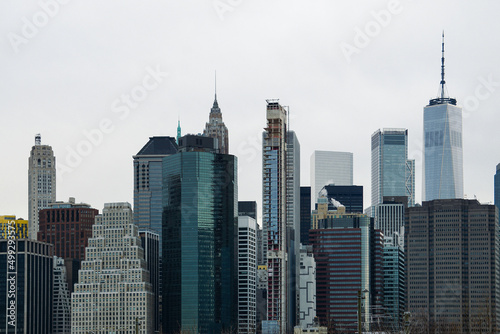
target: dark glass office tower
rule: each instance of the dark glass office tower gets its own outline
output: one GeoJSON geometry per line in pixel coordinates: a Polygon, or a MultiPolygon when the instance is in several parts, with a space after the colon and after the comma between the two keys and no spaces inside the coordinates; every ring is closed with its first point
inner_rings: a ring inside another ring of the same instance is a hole
{"type": "Polygon", "coordinates": [[[257,203],[254,201],[238,201],[238,215],[241,216],[248,216],[256,220],[257,220],[257,212],[256,214],[257,208],[257,203]]]}
{"type": "Polygon", "coordinates": [[[178,147],[175,138],[166,136],[160,137],[151,137],[144,147],[133,157],[134,173],[134,223],[141,228],[149,228],[159,233],[161,239],[162,207],[162,159],[167,156],[177,153],[178,147]]]}
{"type": "Polygon", "coordinates": [[[332,200],[334,200],[345,206],[346,213],[363,213],[363,186],[339,186],[331,184],[324,187],[327,193],[327,197],[329,201],[329,209],[333,210],[334,205],[332,204],[332,200]]]}
{"type": "Polygon", "coordinates": [[[300,187],[300,241],[302,245],[309,245],[309,230],[311,227],[311,187],[307,186],[303,186],[305,187],[300,187]]]}
{"type": "Polygon", "coordinates": [[[153,298],[154,307],[153,311],[154,315],[153,327],[155,331],[160,331],[161,317],[162,306],[160,300],[161,300],[160,293],[161,293],[160,286],[160,263],[159,240],[159,233],[155,232],[155,231],[143,229],[144,230],[139,230],[139,234],[144,252],[144,256],[148,270],[150,274],[150,281],[154,295],[153,298]]]}
{"type": "Polygon", "coordinates": [[[215,153],[213,138],[189,135],[179,139],[180,152],[164,158],[163,163],[163,249],[163,333],[177,333],[184,331],[199,333],[220,333],[224,330],[237,327],[237,262],[236,249],[237,213],[237,164],[235,156],[215,153]]]}
{"type": "Polygon", "coordinates": [[[3,313],[0,317],[0,333],[15,333],[44,334],[52,333],[53,298],[53,245],[28,239],[17,239],[14,244],[5,239],[0,241],[0,309],[3,313]],[[9,258],[9,250],[14,252],[14,258],[9,258]]]}

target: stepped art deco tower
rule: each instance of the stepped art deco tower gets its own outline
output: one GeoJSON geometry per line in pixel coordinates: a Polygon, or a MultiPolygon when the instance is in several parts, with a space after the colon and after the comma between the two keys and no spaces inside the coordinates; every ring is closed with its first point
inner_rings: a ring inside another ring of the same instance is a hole
{"type": "Polygon", "coordinates": [[[147,269],[144,249],[141,242],[137,225],[133,223],[133,212],[129,203],[105,203],[103,213],[95,217],[95,223],[92,227],[92,237],[88,242],[85,252],[85,257],[78,274],[79,280],[75,287],[71,297],[72,306],[71,329],[72,334],[101,333],[153,333],[153,293],[150,281],[150,273],[147,269]]]}
{"type": "Polygon", "coordinates": [[[229,143],[228,130],[223,121],[222,116],[221,110],[218,105],[216,91],[213,106],[211,109],[209,117],[209,121],[206,125],[203,135],[209,137],[216,138],[218,142],[218,153],[225,154],[229,154],[229,143]]]}
{"type": "Polygon", "coordinates": [[[51,146],[41,144],[41,134],[35,135],[35,145],[32,147],[29,159],[28,176],[28,195],[29,199],[28,224],[28,232],[31,239],[36,240],[39,228],[38,214],[40,210],[48,207],[48,204],[56,201],[56,160],[51,146]]]}
{"type": "Polygon", "coordinates": [[[462,136],[462,109],[458,107],[456,99],[448,97],[445,93],[444,46],[444,33],[443,33],[441,69],[440,96],[430,100],[428,105],[424,108],[424,122],[423,127],[424,131],[423,136],[424,140],[423,169],[423,200],[428,201],[436,199],[442,199],[463,198],[463,159],[462,136]]]}

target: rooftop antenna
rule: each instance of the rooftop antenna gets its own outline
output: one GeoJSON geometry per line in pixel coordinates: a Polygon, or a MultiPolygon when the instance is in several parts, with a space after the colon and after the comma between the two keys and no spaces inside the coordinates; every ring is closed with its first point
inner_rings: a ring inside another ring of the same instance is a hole
{"type": "Polygon", "coordinates": [[[444,88],[446,82],[445,81],[445,68],[444,61],[445,63],[444,50],[444,31],[443,29],[442,38],[442,53],[441,64],[442,62],[441,69],[441,83],[440,81],[441,89],[441,100],[444,100],[445,95],[444,88]]]}
{"type": "Polygon", "coordinates": [[[216,96],[216,69],[215,72],[215,101],[217,99],[216,96]]]}

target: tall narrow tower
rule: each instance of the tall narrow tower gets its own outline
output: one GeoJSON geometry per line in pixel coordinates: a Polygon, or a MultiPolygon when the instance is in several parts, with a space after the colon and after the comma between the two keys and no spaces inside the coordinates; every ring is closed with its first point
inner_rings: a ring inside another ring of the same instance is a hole
{"type": "Polygon", "coordinates": [[[41,144],[41,134],[35,135],[35,145],[32,147],[29,159],[28,176],[28,186],[29,208],[28,217],[29,215],[29,223],[28,232],[31,239],[36,240],[39,228],[38,213],[40,209],[47,208],[48,204],[56,201],[56,163],[54,154],[51,146],[41,144]]]}
{"type": "Polygon", "coordinates": [[[228,154],[229,149],[228,136],[228,130],[224,123],[222,119],[222,114],[217,101],[216,91],[213,105],[209,117],[209,121],[206,125],[205,129],[203,133],[204,135],[209,137],[216,138],[218,142],[219,153],[228,154]]]}
{"type": "Polygon", "coordinates": [[[423,169],[423,200],[428,201],[435,199],[463,198],[463,160],[462,137],[462,109],[458,107],[456,99],[448,97],[445,91],[444,52],[444,33],[443,33],[441,69],[440,96],[430,100],[428,105],[424,108],[424,131],[423,136],[424,140],[423,169]]]}
{"type": "Polygon", "coordinates": [[[267,125],[263,134],[263,208],[264,250],[268,269],[267,320],[261,328],[273,331],[277,328],[280,333],[286,333],[287,307],[286,299],[288,286],[287,281],[287,220],[286,194],[287,192],[286,167],[287,111],[275,100],[267,100],[267,125]]]}

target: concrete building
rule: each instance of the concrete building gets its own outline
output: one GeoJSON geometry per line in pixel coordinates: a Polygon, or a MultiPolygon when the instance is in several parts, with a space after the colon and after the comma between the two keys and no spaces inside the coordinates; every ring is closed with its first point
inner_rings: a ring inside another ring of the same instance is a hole
{"type": "Polygon", "coordinates": [[[321,151],[314,151],[310,160],[310,167],[311,201],[312,208],[317,201],[319,192],[326,184],[345,185],[353,185],[353,153],[349,152],[321,151]]]}
{"type": "Polygon", "coordinates": [[[299,313],[299,326],[303,329],[314,328],[316,316],[316,263],[313,255],[312,246],[302,246],[300,250],[300,282],[299,313]]]}
{"type": "Polygon", "coordinates": [[[95,221],[95,217],[99,212],[88,204],[75,202],[75,198],[70,197],[68,202],[60,201],[48,204],[47,208],[43,209],[39,211],[39,225],[38,240],[44,242],[50,243],[54,245],[54,252],[55,256],[62,258],[66,261],[69,290],[73,292],[74,284],[78,283],[78,276],[73,273],[80,269],[80,264],[85,258],[85,249],[88,245],[88,241],[92,235],[92,227],[95,221]]]}
{"type": "Polygon", "coordinates": [[[10,234],[9,226],[11,226],[16,230],[14,231],[16,239],[23,239],[29,237],[28,230],[28,221],[21,218],[18,218],[14,215],[5,215],[0,217],[0,239],[6,239],[10,234]]]}
{"type": "Polygon", "coordinates": [[[203,135],[216,139],[216,146],[218,153],[229,154],[229,141],[228,130],[224,123],[222,119],[222,114],[217,101],[217,97],[215,93],[214,103],[209,116],[209,121],[206,125],[204,130],[203,135]]]}
{"type": "Polygon", "coordinates": [[[257,333],[262,333],[262,322],[267,320],[267,297],[268,275],[267,265],[257,265],[257,275],[256,298],[256,313],[257,329],[257,333]]]}
{"type": "Polygon", "coordinates": [[[314,210],[312,216],[313,228],[310,232],[310,239],[316,264],[316,296],[317,304],[316,311],[321,325],[339,331],[355,331],[357,327],[357,306],[358,298],[363,298],[362,307],[362,322],[364,331],[377,330],[376,326],[383,314],[383,235],[381,231],[374,229],[374,224],[371,218],[363,214],[345,214],[345,207],[340,207],[335,210],[328,210],[328,201],[326,197],[319,197],[318,202],[318,210],[314,210]]]}
{"type": "Polygon", "coordinates": [[[268,276],[267,307],[267,320],[263,321],[262,326],[263,333],[269,333],[277,330],[282,334],[286,333],[289,318],[287,299],[289,295],[288,269],[287,218],[287,163],[286,159],[287,137],[287,110],[279,104],[278,100],[267,100],[266,114],[267,118],[267,125],[263,134],[263,210],[262,219],[264,234],[264,257],[267,261],[268,276]]]}
{"type": "Polygon", "coordinates": [[[72,306],[72,333],[76,334],[113,332],[134,332],[137,327],[138,332],[144,334],[153,332],[154,310],[152,287],[137,226],[133,222],[133,212],[129,203],[105,203],[102,214],[96,216],[95,223],[92,227],[92,237],[85,252],[85,259],[82,263],[79,273],[79,279],[71,296],[72,306]]]}
{"type": "Polygon", "coordinates": [[[68,288],[68,284],[64,259],[54,256],[53,269],[53,301],[52,305],[53,309],[52,326],[52,334],[67,334],[71,333],[71,301],[70,292],[68,288]]]}
{"type": "Polygon", "coordinates": [[[239,216],[238,219],[238,333],[243,333],[254,334],[256,331],[256,296],[257,266],[256,257],[257,253],[256,242],[256,237],[257,225],[254,218],[247,216],[239,216]]]}
{"type": "Polygon", "coordinates": [[[494,177],[494,203],[500,211],[500,164],[497,164],[496,169],[496,173],[494,177]]]}
{"type": "Polygon", "coordinates": [[[53,245],[29,239],[6,240],[2,238],[0,245],[0,308],[4,312],[0,318],[0,332],[9,333],[52,334],[53,309],[53,245]],[[8,254],[12,251],[16,256],[8,254]]]}
{"type": "Polygon", "coordinates": [[[217,333],[237,327],[238,294],[237,249],[238,212],[237,205],[237,158],[231,155],[216,153],[213,137],[187,135],[179,139],[180,148],[179,153],[163,158],[163,174],[164,178],[162,255],[163,261],[162,299],[163,307],[163,333],[177,333],[181,331],[189,331],[205,333],[217,333]]]}
{"type": "Polygon", "coordinates": [[[41,137],[38,133],[35,137],[35,145],[32,147],[28,163],[28,198],[29,202],[28,215],[29,226],[28,230],[31,239],[36,240],[39,228],[38,211],[49,206],[47,205],[56,201],[56,160],[51,146],[41,144],[41,137]]]}
{"type": "Polygon", "coordinates": [[[406,216],[405,238],[407,300],[406,305],[408,311],[425,319],[431,327],[437,330],[442,327],[451,328],[456,332],[469,333],[490,332],[499,328],[500,312],[499,306],[500,276],[500,229],[498,214],[494,205],[482,205],[477,200],[448,199],[423,202],[421,207],[408,208],[406,216]]]}
{"type": "Polygon", "coordinates": [[[386,238],[392,238],[396,232],[399,244],[404,245],[404,235],[405,213],[408,201],[406,196],[402,196],[400,197],[385,197],[382,203],[375,205],[371,207],[376,229],[381,230],[386,238]]]}
{"type": "Polygon", "coordinates": [[[443,33],[441,74],[440,91],[440,96],[430,100],[428,105],[424,107],[423,128],[424,145],[423,154],[423,201],[428,201],[436,199],[440,199],[463,198],[463,169],[462,126],[462,108],[458,107],[456,99],[447,97],[445,88],[444,67],[444,35],[443,33]]]}
{"type": "Polygon", "coordinates": [[[412,207],[415,203],[415,179],[414,160],[408,160],[408,129],[379,129],[372,134],[371,141],[371,164],[372,206],[382,203],[385,196],[406,196],[408,201],[407,205],[412,207]]]}

